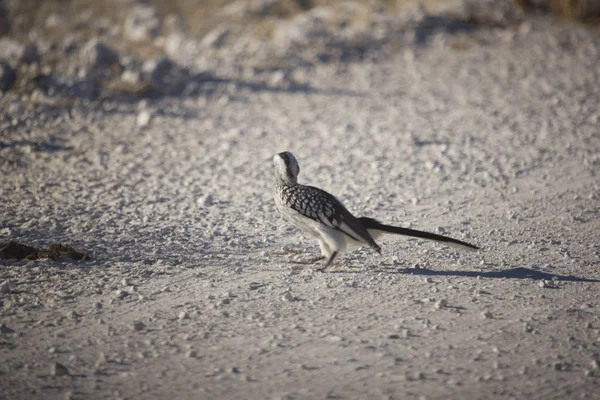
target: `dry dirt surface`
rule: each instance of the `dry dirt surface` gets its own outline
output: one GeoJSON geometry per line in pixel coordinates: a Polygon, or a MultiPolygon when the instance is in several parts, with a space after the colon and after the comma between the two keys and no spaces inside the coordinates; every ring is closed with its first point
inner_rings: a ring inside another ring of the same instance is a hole
{"type": "Polygon", "coordinates": [[[350,59],[330,57],[272,73],[270,80],[244,75],[196,82],[196,91],[139,98],[107,95],[64,105],[32,102],[9,92],[0,99],[3,116],[0,137],[0,243],[17,242],[35,249],[59,243],[91,260],[41,258],[0,261],[0,399],[600,399],[600,34],[598,28],[538,15],[507,25],[464,25],[436,16],[420,16],[417,23],[393,32],[411,37],[391,47],[350,59]],[[361,247],[345,253],[323,274],[302,262],[319,253],[318,245],[279,218],[271,195],[273,154],[292,150],[301,165],[300,182],[321,187],[338,196],[352,212],[389,223],[449,235],[481,246],[479,253],[464,253],[428,242],[393,236],[381,238],[382,255],[361,247]]]}

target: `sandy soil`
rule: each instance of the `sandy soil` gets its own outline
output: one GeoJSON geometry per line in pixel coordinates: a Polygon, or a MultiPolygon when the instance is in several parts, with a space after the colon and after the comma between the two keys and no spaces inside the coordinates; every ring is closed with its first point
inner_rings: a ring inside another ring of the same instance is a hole
{"type": "Polygon", "coordinates": [[[0,282],[10,281],[1,292],[0,398],[13,399],[319,399],[323,398],[444,399],[537,399],[600,398],[600,270],[600,210],[598,169],[600,164],[600,36],[597,28],[541,18],[500,29],[484,28],[352,63],[332,62],[299,69],[307,81],[299,90],[240,80],[206,82],[213,89],[207,95],[166,97],[136,101],[109,98],[66,110],[53,108],[41,125],[15,124],[1,133],[0,229],[4,239],[40,246],[60,241],[92,255],[92,261],[0,260],[0,282]],[[286,149],[294,152],[301,166],[300,182],[316,185],[336,194],[353,212],[403,226],[446,234],[482,246],[478,253],[462,253],[427,242],[389,236],[381,240],[382,256],[364,248],[346,253],[324,274],[298,263],[319,253],[317,244],[280,220],[271,197],[271,156],[286,149]],[[152,116],[148,125],[138,123],[142,108],[152,116]]]}

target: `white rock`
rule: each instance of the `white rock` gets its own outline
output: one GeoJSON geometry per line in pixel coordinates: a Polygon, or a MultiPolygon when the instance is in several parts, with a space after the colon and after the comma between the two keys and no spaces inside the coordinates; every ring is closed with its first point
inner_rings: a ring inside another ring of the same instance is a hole
{"type": "Polygon", "coordinates": [[[197,203],[199,206],[203,206],[208,207],[213,205],[214,204],[214,200],[212,195],[210,193],[200,197],[197,199],[197,203]]]}
{"type": "Polygon", "coordinates": [[[141,110],[137,116],[136,123],[138,127],[144,127],[148,126],[150,122],[152,117],[151,113],[147,110],[141,110]]]}
{"type": "Polygon", "coordinates": [[[0,285],[0,293],[4,293],[3,294],[11,292],[10,291],[10,281],[8,280],[4,280],[0,285]]]}
{"type": "Polygon", "coordinates": [[[135,70],[127,69],[122,72],[121,77],[120,77],[122,82],[130,84],[135,85],[142,83],[144,81],[144,77],[143,72],[135,70]]]}

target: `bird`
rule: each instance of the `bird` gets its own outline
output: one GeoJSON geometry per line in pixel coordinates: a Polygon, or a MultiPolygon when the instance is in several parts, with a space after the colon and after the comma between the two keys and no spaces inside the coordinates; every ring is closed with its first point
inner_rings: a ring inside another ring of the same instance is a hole
{"type": "Polygon", "coordinates": [[[288,150],[274,155],[273,160],[275,179],[273,195],[277,209],[284,218],[302,231],[318,239],[322,256],[314,261],[325,259],[326,263],[316,270],[322,272],[332,264],[338,255],[346,249],[349,244],[356,245],[367,245],[381,255],[381,249],[374,239],[385,233],[390,233],[434,241],[463,250],[475,251],[480,250],[477,246],[449,237],[427,232],[384,224],[375,219],[367,217],[356,217],[333,195],[317,187],[299,184],[298,177],[300,170],[299,164],[293,154],[288,150]]]}

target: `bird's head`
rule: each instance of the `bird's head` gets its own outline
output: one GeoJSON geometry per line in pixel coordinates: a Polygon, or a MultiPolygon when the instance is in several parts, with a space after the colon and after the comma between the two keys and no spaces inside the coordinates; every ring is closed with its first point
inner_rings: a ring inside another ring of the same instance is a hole
{"type": "Polygon", "coordinates": [[[286,151],[278,154],[273,157],[273,161],[275,169],[276,176],[283,181],[291,183],[296,183],[300,170],[299,166],[296,159],[292,153],[286,151]]]}

